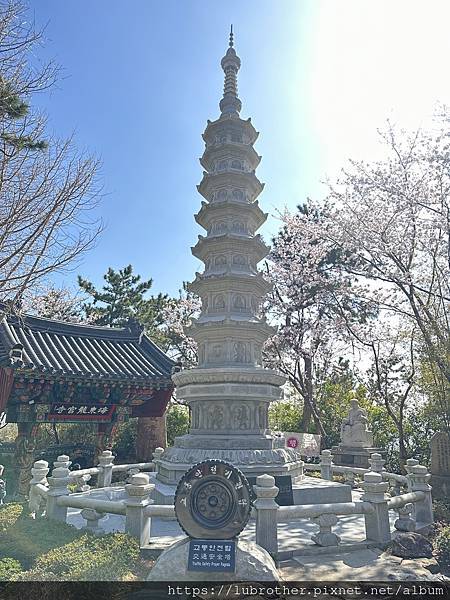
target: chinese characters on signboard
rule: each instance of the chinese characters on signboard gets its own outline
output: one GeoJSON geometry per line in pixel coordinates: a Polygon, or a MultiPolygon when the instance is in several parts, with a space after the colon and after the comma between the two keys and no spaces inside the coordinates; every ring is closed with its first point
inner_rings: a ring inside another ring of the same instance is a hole
{"type": "Polygon", "coordinates": [[[189,545],[188,570],[210,571],[235,572],[235,541],[229,540],[191,540],[189,545]]]}
{"type": "Polygon", "coordinates": [[[58,421],[56,420],[79,421],[89,420],[102,421],[109,421],[111,418],[115,407],[111,405],[98,404],[90,405],[82,405],[66,403],[58,403],[52,404],[48,415],[48,419],[58,421]]]}

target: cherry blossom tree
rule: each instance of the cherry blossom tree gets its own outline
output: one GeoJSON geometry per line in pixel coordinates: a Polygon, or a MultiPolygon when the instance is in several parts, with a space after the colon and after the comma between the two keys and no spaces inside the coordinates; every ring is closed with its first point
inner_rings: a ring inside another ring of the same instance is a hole
{"type": "Polygon", "coordinates": [[[359,278],[372,283],[368,292],[379,306],[417,326],[429,357],[450,384],[450,329],[449,325],[450,289],[450,138],[446,113],[437,122],[438,127],[433,131],[417,131],[411,136],[390,126],[380,134],[386,150],[386,159],[370,164],[353,161],[336,185],[332,186],[327,202],[334,203],[333,228],[327,231],[328,240],[335,242],[337,248],[347,249],[351,248],[358,260],[346,270],[359,278]]]}
{"type": "Polygon", "coordinates": [[[24,298],[21,307],[24,313],[30,314],[45,318],[52,319],[74,323],[84,323],[88,324],[93,322],[91,318],[85,315],[83,309],[83,298],[78,294],[73,292],[67,288],[50,286],[43,286],[33,294],[27,294],[24,298]]]}
{"type": "Polygon", "coordinates": [[[343,314],[350,323],[364,321],[370,316],[371,306],[365,300],[361,301],[355,288],[356,280],[350,271],[357,268],[356,259],[342,244],[339,248],[325,233],[331,225],[329,205],[320,207],[309,200],[294,215],[286,211],[280,215],[283,227],[273,242],[273,248],[267,266],[267,274],[274,287],[266,306],[270,317],[278,326],[278,333],[267,342],[265,349],[265,362],[284,373],[303,401],[304,406],[301,427],[306,432],[312,417],[319,432],[326,435],[317,404],[317,388],[331,371],[348,345],[347,331],[343,325],[343,314]]]}
{"type": "MultiPolygon", "coordinates": [[[[387,362],[378,354],[380,335],[373,337],[373,332],[358,331],[346,321],[346,328],[356,340],[371,350],[378,394],[398,427],[402,444],[401,422],[406,400],[398,402],[406,392],[406,397],[414,400],[413,387],[421,371],[427,371],[436,384],[434,394],[444,415],[443,426],[448,428],[450,409],[450,328],[449,323],[450,295],[450,138],[448,130],[448,111],[444,108],[431,131],[417,131],[411,135],[390,125],[379,134],[386,150],[384,160],[369,164],[353,160],[338,182],[331,186],[327,202],[335,204],[332,225],[326,232],[327,239],[341,249],[351,249],[357,259],[354,264],[345,265],[347,272],[359,281],[367,282],[365,293],[367,298],[378,306],[385,330],[399,330],[408,341],[399,356],[400,347],[397,335],[391,336],[390,344],[396,346],[390,357],[397,356],[408,374],[403,381],[404,392],[399,392],[398,385],[388,381],[387,362]],[[385,379],[382,387],[379,379],[385,379]],[[382,373],[382,362],[386,367],[382,373]]],[[[388,369],[395,371],[394,362],[388,369]]]]}
{"type": "Polygon", "coordinates": [[[201,308],[201,299],[189,291],[186,283],[183,283],[183,287],[179,292],[179,298],[169,298],[166,303],[162,311],[163,331],[167,341],[166,351],[174,360],[179,361],[184,368],[188,368],[197,364],[198,359],[197,350],[197,346],[194,340],[185,333],[185,329],[190,325],[193,319],[199,316],[201,308]]]}

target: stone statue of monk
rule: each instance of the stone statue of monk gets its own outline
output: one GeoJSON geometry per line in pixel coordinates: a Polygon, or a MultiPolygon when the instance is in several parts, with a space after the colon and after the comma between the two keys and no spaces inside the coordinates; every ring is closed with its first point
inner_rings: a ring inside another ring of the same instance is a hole
{"type": "Polygon", "coordinates": [[[368,420],[366,411],[359,406],[358,400],[352,398],[351,403],[351,407],[348,416],[343,421],[341,427],[341,445],[348,447],[373,447],[373,435],[368,426],[368,420]]]}

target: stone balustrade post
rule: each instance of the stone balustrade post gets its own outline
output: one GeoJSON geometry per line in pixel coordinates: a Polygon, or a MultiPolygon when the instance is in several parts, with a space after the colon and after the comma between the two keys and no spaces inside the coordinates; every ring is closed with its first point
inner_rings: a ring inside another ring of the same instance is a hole
{"type": "Polygon", "coordinates": [[[409,489],[413,492],[418,491],[424,492],[425,496],[423,500],[414,503],[413,514],[414,514],[417,528],[417,523],[428,526],[432,524],[434,520],[433,515],[432,500],[431,491],[432,487],[428,483],[431,477],[426,467],[418,464],[410,466],[410,471],[407,476],[409,489]]]}
{"type": "Polygon", "coordinates": [[[131,483],[131,480],[134,475],[140,473],[140,469],[135,467],[132,467],[126,471],[126,478],[125,482],[127,483],[131,483]]]}
{"type": "Polygon", "coordinates": [[[402,507],[396,509],[398,516],[394,524],[395,529],[399,531],[403,531],[410,532],[415,530],[415,521],[411,518],[411,514],[413,511],[413,506],[410,502],[402,507]]]}
{"type": "Polygon", "coordinates": [[[364,473],[364,481],[362,485],[364,493],[361,499],[365,502],[369,502],[375,511],[364,514],[365,519],[366,539],[384,543],[391,540],[388,505],[387,504],[387,497],[386,493],[389,486],[389,482],[383,482],[381,473],[370,472],[364,473]]]}
{"type": "Polygon", "coordinates": [[[105,514],[97,512],[95,509],[90,508],[86,508],[81,511],[81,515],[87,522],[86,529],[92,533],[97,535],[105,533],[104,531],[98,524],[99,519],[103,518],[105,514]]]}
{"type": "Polygon", "coordinates": [[[370,465],[370,471],[378,473],[382,473],[384,466],[384,465],[386,461],[383,459],[381,454],[377,453],[372,453],[368,461],[370,465]]]}
{"type": "Polygon", "coordinates": [[[329,480],[331,481],[333,478],[332,468],[333,464],[332,460],[333,456],[330,450],[325,449],[321,452],[320,459],[321,457],[320,466],[321,475],[322,479],[329,480]]]}
{"type": "Polygon", "coordinates": [[[111,451],[105,450],[100,453],[99,458],[99,462],[98,466],[99,470],[97,481],[97,488],[108,487],[111,485],[112,477],[112,468],[114,464],[114,459],[115,457],[111,451]]]}
{"type": "MultiPolygon", "coordinates": [[[[416,459],[411,458],[406,460],[405,470],[408,476],[410,474],[413,467],[419,465],[419,461],[416,459]]],[[[408,483],[407,487],[408,491],[411,491],[409,477],[408,479],[408,483]]]]}
{"type": "Polygon", "coordinates": [[[155,472],[158,472],[159,468],[159,464],[162,458],[165,451],[165,449],[161,447],[157,447],[153,453],[152,456],[153,457],[154,469],[155,472]]]}
{"type": "Polygon", "coordinates": [[[131,476],[131,483],[125,485],[125,489],[127,496],[124,501],[126,506],[126,520],[125,531],[139,540],[141,546],[149,543],[150,534],[151,518],[144,515],[144,509],[154,501],[149,498],[151,493],[156,486],[149,483],[149,476],[144,473],[138,473],[131,476]]]}
{"type": "Polygon", "coordinates": [[[47,477],[49,470],[48,462],[44,460],[37,460],[31,470],[32,478],[30,482],[29,503],[29,510],[33,517],[42,515],[41,510],[42,498],[40,494],[36,491],[35,486],[38,484],[48,487],[47,477]]]}
{"type": "Polygon", "coordinates": [[[256,511],[256,543],[269,552],[273,558],[277,558],[278,550],[277,523],[277,512],[279,507],[275,500],[279,490],[275,485],[275,478],[267,474],[256,477],[256,484],[253,488],[257,498],[254,504],[256,511]]]}
{"type": "Polygon", "coordinates": [[[155,463],[156,465],[156,461],[159,461],[162,457],[165,451],[164,448],[161,447],[157,447],[153,453],[152,456],[153,456],[153,460],[155,463]]]}
{"type": "Polygon", "coordinates": [[[66,522],[67,514],[67,507],[59,506],[57,500],[59,497],[69,495],[68,485],[71,481],[69,474],[69,467],[71,463],[67,455],[60,455],[54,463],[54,467],[51,475],[48,479],[49,489],[47,496],[47,501],[46,514],[47,518],[54,520],[66,522]]]}
{"type": "Polygon", "coordinates": [[[339,519],[335,514],[323,514],[311,519],[313,523],[319,526],[319,533],[311,535],[311,539],[318,545],[323,546],[337,546],[340,542],[340,537],[336,534],[332,532],[331,528],[337,524],[339,519]]]}
{"type": "Polygon", "coordinates": [[[417,459],[411,458],[409,459],[407,459],[405,467],[406,472],[409,474],[411,471],[412,467],[413,467],[419,464],[419,462],[417,459]]]}

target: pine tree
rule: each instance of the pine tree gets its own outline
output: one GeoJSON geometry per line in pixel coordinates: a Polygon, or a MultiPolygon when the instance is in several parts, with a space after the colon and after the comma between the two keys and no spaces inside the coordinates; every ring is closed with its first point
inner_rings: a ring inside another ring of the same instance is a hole
{"type": "Polygon", "coordinates": [[[105,326],[116,326],[121,327],[126,325],[131,321],[136,321],[143,325],[147,334],[156,342],[164,345],[164,337],[159,328],[163,322],[163,309],[167,300],[167,295],[160,294],[146,298],[145,296],[152,286],[153,280],[142,280],[140,275],[134,273],[132,264],[116,271],[111,266],[103,277],[105,283],[100,290],[96,289],[93,283],[79,276],[78,281],[80,287],[93,301],[84,304],[83,308],[89,320],[94,323],[105,326]]]}

